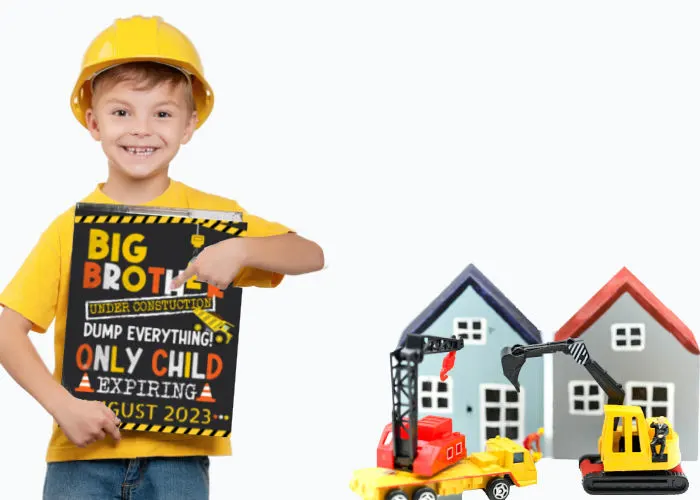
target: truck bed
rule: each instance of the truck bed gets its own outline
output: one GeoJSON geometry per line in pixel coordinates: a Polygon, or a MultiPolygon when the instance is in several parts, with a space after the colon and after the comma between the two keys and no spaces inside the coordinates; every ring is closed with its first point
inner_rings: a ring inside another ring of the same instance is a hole
{"type": "Polygon", "coordinates": [[[440,495],[460,494],[464,491],[484,488],[490,479],[495,476],[502,476],[510,471],[499,465],[496,456],[487,452],[475,452],[454,465],[430,478],[424,478],[406,472],[380,468],[366,468],[355,471],[350,487],[353,492],[359,495],[365,500],[382,500],[387,492],[395,488],[401,488],[407,491],[411,491],[420,486],[430,486],[440,495]]]}

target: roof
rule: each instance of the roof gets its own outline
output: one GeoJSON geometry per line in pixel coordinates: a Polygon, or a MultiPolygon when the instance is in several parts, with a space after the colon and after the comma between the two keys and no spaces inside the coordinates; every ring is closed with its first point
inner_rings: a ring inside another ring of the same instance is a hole
{"type": "Polygon", "coordinates": [[[413,320],[403,332],[400,339],[399,346],[403,345],[408,334],[423,334],[470,285],[484,301],[529,344],[541,343],[541,333],[515,306],[504,294],[479,271],[475,265],[469,264],[435,300],[413,320]]]}
{"type": "Polygon", "coordinates": [[[625,266],[609,281],[576,313],[555,333],[555,341],[578,337],[583,333],[612,306],[623,293],[627,292],[660,324],[676,338],[687,350],[696,355],[700,354],[700,350],[693,334],[689,328],[669,309],[634,275],[625,266]]]}

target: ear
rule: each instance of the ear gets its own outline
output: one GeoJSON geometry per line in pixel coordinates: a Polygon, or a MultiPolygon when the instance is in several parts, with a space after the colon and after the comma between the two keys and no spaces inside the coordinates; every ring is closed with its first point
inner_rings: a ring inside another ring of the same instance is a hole
{"type": "Polygon", "coordinates": [[[91,135],[96,141],[100,141],[100,133],[96,115],[92,108],[86,109],[85,118],[87,127],[91,135]]]}
{"type": "Polygon", "coordinates": [[[192,113],[185,128],[181,142],[183,145],[188,143],[192,137],[196,128],[198,121],[198,115],[196,110],[192,112],[192,113]]]}

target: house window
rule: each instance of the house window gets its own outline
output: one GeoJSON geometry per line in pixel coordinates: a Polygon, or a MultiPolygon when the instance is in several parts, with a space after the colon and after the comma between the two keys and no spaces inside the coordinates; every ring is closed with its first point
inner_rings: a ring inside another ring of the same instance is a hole
{"type": "Polygon", "coordinates": [[[480,388],[481,396],[481,433],[482,445],[487,440],[496,436],[506,437],[516,441],[523,439],[525,389],[521,388],[520,394],[511,385],[499,384],[482,384],[480,388]]]}
{"type": "Polygon", "coordinates": [[[568,385],[569,395],[569,410],[571,415],[603,415],[604,393],[596,382],[581,380],[571,380],[568,385]]]}
{"type": "Polygon", "coordinates": [[[670,421],[674,422],[674,391],[675,387],[673,383],[642,382],[638,381],[631,381],[626,383],[626,397],[628,405],[637,405],[641,407],[646,418],[663,416],[667,417],[670,421]]]}
{"type": "Polygon", "coordinates": [[[431,413],[452,413],[452,393],[453,379],[449,376],[445,381],[441,381],[439,376],[419,376],[418,387],[419,410],[431,413]]]}
{"type": "Polygon", "coordinates": [[[471,317],[469,318],[455,318],[453,326],[453,336],[456,338],[460,338],[464,339],[464,344],[486,344],[487,323],[485,318],[477,318],[471,317]]]}
{"type": "Polygon", "coordinates": [[[616,323],[611,326],[611,346],[614,351],[643,351],[645,344],[645,325],[642,323],[616,323]]]}

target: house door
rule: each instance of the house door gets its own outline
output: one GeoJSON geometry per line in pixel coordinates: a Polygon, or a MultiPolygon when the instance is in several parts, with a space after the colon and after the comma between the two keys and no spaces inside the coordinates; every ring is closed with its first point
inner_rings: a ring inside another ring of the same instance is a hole
{"type": "Polygon", "coordinates": [[[506,437],[518,442],[524,440],[524,424],[525,390],[522,386],[519,394],[511,385],[501,384],[480,384],[480,413],[481,445],[483,450],[487,439],[498,436],[506,437]]]}

